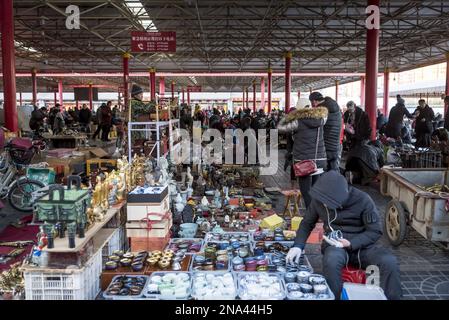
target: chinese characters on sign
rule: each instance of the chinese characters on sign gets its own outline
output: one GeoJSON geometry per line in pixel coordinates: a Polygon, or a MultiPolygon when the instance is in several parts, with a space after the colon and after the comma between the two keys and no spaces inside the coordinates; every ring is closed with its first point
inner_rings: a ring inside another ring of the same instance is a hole
{"type": "Polygon", "coordinates": [[[202,92],[202,87],[200,86],[187,86],[187,91],[192,92],[202,92]]]}
{"type": "Polygon", "coordinates": [[[131,34],[131,48],[132,52],[176,52],[176,32],[148,32],[133,31],[131,34]]]}

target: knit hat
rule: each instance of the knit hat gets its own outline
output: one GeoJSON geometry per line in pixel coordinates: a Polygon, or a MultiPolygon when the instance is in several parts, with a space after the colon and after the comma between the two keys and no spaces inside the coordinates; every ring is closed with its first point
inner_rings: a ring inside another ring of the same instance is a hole
{"type": "Polygon", "coordinates": [[[397,102],[398,104],[402,104],[405,105],[405,101],[399,94],[395,97],[397,97],[397,102]]]}
{"type": "Polygon", "coordinates": [[[139,86],[135,84],[133,84],[131,92],[132,97],[133,96],[138,95],[138,94],[143,93],[143,89],[139,86]]]}
{"type": "Polygon", "coordinates": [[[312,101],[320,101],[324,100],[324,98],[320,92],[312,92],[309,97],[309,100],[312,101]]]}
{"type": "Polygon", "coordinates": [[[346,107],[350,110],[354,110],[356,106],[356,105],[353,101],[349,101],[346,106],[348,106],[346,107]]]}

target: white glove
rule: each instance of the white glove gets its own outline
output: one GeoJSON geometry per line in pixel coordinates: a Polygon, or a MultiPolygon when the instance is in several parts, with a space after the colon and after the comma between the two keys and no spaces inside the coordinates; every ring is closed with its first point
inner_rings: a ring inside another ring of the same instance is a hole
{"type": "Polygon", "coordinates": [[[295,263],[298,264],[302,253],[302,251],[300,248],[296,247],[292,247],[288,252],[286,258],[286,262],[287,264],[291,264],[295,263]]]}
{"type": "Polygon", "coordinates": [[[323,235],[323,239],[329,244],[338,248],[343,248],[343,244],[340,241],[333,239],[330,238],[325,235],[323,235]]]}

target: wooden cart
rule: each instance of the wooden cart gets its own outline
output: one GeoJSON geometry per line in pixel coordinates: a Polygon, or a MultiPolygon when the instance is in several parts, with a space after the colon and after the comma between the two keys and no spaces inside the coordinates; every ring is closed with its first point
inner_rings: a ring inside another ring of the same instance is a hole
{"type": "Polygon", "coordinates": [[[392,198],[386,208],[384,225],[386,234],[392,244],[396,246],[400,245],[407,235],[409,225],[427,239],[441,244],[448,248],[449,240],[449,211],[445,208],[449,207],[449,195],[441,193],[437,194],[425,191],[421,186],[431,186],[436,184],[447,185],[449,182],[449,170],[443,169],[414,169],[392,168],[383,168],[381,177],[381,193],[392,198]]]}

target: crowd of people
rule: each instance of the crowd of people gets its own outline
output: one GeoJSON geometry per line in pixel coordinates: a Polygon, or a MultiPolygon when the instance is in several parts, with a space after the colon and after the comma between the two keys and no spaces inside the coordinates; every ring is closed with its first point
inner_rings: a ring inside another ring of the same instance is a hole
{"type": "Polygon", "coordinates": [[[74,129],[80,132],[91,134],[91,129],[92,125],[96,124],[96,129],[91,138],[95,140],[98,136],[103,141],[109,141],[109,133],[114,125],[118,131],[121,131],[123,120],[120,118],[118,105],[112,108],[112,101],[108,101],[99,107],[96,112],[92,112],[87,104],[83,104],[81,108],[76,107],[67,109],[63,108],[60,104],[56,103],[52,108],[48,109],[44,107],[39,108],[35,105],[30,117],[29,125],[35,136],[40,136],[42,132],[50,131],[54,134],[60,134],[66,129],[74,129]]]}

